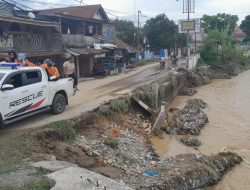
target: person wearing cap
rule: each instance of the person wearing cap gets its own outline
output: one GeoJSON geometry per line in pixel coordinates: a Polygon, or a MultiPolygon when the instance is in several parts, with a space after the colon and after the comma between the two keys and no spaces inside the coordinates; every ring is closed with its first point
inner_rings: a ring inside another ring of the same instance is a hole
{"type": "Polygon", "coordinates": [[[32,63],[33,62],[28,61],[24,53],[19,53],[17,56],[17,62],[18,64],[19,62],[20,66],[26,66],[33,67],[36,65],[32,63]]]}
{"type": "Polygon", "coordinates": [[[43,64],[40,64],[39,66],[45,69],[48,73],[50,77],[56,76],[54,77],[58,78],[60,77],[60,75],[57,68],[54,66],[54,61],[53,63],[51,59],[46,59],[43,64]]]}
{"type": "Polygon", "coordinates": [[[17,55],[15,51],[11,51],[7,53],[9,54],[8,55],[10,59],[10,62],[14,63],[17,62],[17,55]]]}

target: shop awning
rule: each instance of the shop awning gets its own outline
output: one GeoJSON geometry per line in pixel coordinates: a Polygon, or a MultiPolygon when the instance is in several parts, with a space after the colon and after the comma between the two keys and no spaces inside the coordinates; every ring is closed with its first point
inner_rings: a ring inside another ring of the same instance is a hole
{"type": "Polygon", "coordinates": [[[75,56],[86,55],[97,55],[101,56],[101,55],[106,53],[107,51],[108,53],[108,50],[102,49],[86,48],[69,48],[68,47],[67,52],[75,56]]]}

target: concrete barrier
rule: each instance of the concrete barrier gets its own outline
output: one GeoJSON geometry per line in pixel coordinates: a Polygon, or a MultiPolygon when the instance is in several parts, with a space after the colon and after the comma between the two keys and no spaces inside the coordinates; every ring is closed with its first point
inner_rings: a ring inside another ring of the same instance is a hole
{"type": "Polygon", "coordinates": [[[188,70],[193,70],[195,67],[197,63],[199,58],[200,58],[200,54],[196,54],[194,55],[190,55],[189,61],[188,70]]]}

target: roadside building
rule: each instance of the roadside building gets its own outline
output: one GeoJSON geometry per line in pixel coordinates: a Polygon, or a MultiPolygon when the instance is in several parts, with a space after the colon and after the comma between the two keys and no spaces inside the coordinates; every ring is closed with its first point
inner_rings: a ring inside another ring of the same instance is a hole
{"type": "MultiPolygon", "coordinates": [[[[56,22],[60,23],[59,31],[61,32],[62,36],[62,40],[66,51],[75,57],[75,61],[77,72],[78,77],[90,77],[93,73],[95,64],[100,64],[101,66],[100,73],[104,72],[105,69],[110,71],[114,70],[118,67],[122,67],[129,62],[129,50],[134,49],[124,42],[120,40],[115,37],[115,29],[105,11],[101,5],[89,5],[87,6],[79,6],[59,8],[42,10],[36,11],[40,16],[44,16],[56,22]]],[[[62,66],[58,65],[59,69],[62,66]]]]}
{"type": "MultiPolygon", "coordinates": [[[[106,57],[106,53],[108,52],[107,48],[95,48],[95,44],[101,44],[105,43],[104,38],[108,40],[114,38],[114,27],[110,24],[110,20],[101,5],[90,5],[88,6],[77,6],[60,8],[40,10],[36,12],[41,16],[45,16],[50,19],[60,23],[60,27],[58,29],[62,35],[62,41],[66,51],[75,57],[75,61],[77,72],[78,77],[88,77],[92,75],[95,59],[100,58],[106,57]]],[[[61,69],[61,64],[57,66],[61,69]]]]}
{"type": "Polygon", "coordinates": [[[26,54],[26,56],[33,58],[35,61],[35,57],[40,56],[55,56],[63,54],[63,46],[61,36],[55,29],[59,26],[59,22],[54,22],[43,19],[39,17],[33,13],[28,11],[18,10],[14,9],[15,5],[14,4],[4,3],[0,2],[0,39],[0,55],[6,54],[8,52],[12,50],[17,52],[17,53],[21,52],[26,54]]]}
{"type": "Polygon", "coordinates": [[[131,57],[136,57],[138,51],[124,42],[115,37],[115,29],[101,5],[77,6],[33,11],[17,10],[14,4],[6,3],[1,3],[0,18],[0,54],[5,54],[9,51],[13,50],[18,53],[21,52],[27,54],[25,55],[35,63],[38,57],[49,58],[55,62],[60,73],[63,73],[63,64],[71,55],[74,56],[77,74],[78,78],[88,77],[93,74],[95,63],[101,63],[102,69],[112,71],[116,71],[116,70],[131,62],[131,57]]]}

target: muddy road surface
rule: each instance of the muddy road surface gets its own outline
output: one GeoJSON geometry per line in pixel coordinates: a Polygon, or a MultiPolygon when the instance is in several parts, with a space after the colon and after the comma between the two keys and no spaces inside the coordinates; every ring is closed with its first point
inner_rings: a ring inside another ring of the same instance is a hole
{"type": "Polygon", "coordinates": [[[79,83],[79,87],[80,91],[77,92],[77,94],[69,99],[69,104],[66,108],[65,112],[59,115],[53,115],[50,113],[44,113],[30,117],[15,123],[6,126],[0,130],[1,135],[15,131],[26,129],[35,128],[42,125],[55,121],[64,119],[68,119],[79,115],[84,112],[89,111],[94,109],[104,102],[122,95],[127,93],[131,90],[138,86],[153,82],[154,81],[167,75],[171,71],[168,69],[161,70],[158,63],[138,67],[128,72],[103,78],[99,78],[91,80],[84,81],[79,83]]]}

